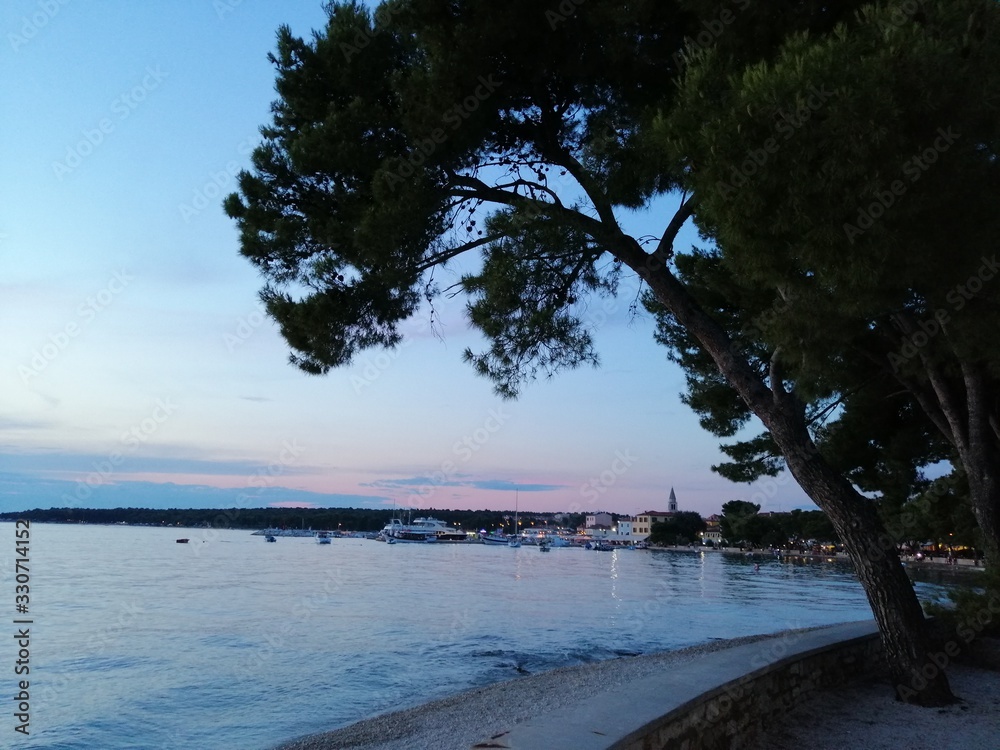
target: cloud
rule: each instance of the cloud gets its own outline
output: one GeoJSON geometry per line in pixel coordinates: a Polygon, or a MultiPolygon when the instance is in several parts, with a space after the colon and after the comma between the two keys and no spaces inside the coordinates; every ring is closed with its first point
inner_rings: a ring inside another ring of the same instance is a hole
{"type": "Polygon", "coordinates": [[[69,480],[45,479],[0,472],[0,511],[9,512],[57,507],[98,508],[134,507],[141,508],[197,508],[322,507],[344,507],[377,508],[392,500],[388,497],[335,493],[318,493],[278,486],[255,488],[220,488],[203,485],[187,485],[168,483],[125,481],[93,485],[69,480]]]}
{"type": "Polygon", "coordinates": [[[401,490],[418,494],[424,494],[429,489],[436,487],[458,487],[494,491],[548,492],[565,489],[567,485],[547,484],[520,484],[500,479],[475,479],[467,475],[456,474],[447,479],[435,477],[419,476],[406,478],[382,479],[360,484],[359,486],[390,490],[401,490]]]}
{"type": "Polygon", "coordinates": [[[0,430],[33,430],[44,429],[52,426],[52,422],[47,420],[29,419],[21,419],[17,418],[0,416],[0,430]]]}
{"type": "MultiPolygon", "coordinates": [[[[161,474],[250,477],[258,474],[265,465],[259,462],[242,459],[202,459],[179,457],[143,455],[120,450],[101,454],[93,454],[62,452],[46,452],[21,453],[8,449],[0,449],[0,467],[13,473],[55,478],[96,472],[100,474],[161,474]]],[[[314,473],[315,468],[287,463],[281,466],[281,475],[302,475],[314,473]]]]}

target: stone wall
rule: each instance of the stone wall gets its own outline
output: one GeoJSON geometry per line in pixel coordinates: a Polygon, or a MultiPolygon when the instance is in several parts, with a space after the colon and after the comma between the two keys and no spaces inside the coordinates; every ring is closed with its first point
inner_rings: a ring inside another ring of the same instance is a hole
{"type": "Polygon", "coordinates": [[[611,746],[612,750],[739,750],[747,746],[772,716],[786,711],[815,690],[838,686],[860,678],[877,675],[884,671],[879,638],[874,634],[844,641],[781,659],[695,698],[656,720],[647,724],[611,746]]]}

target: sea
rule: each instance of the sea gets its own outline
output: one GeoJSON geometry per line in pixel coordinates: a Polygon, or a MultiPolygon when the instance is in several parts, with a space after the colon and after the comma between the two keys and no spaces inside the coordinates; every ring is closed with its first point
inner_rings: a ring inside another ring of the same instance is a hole
{"type": "MultiPolygon", "coordinates": [[[[726,638],[871,618],[871,610],[849,566],[838,562],[785,563],[765,558],[756,572],[753,560],[714,552],[558,549],[545,553],[527,545],[518,549],[470,544],[394,544],[345,537],[320,546],[311,538],[280,538],[273,544],[247,531],[104,526],[31,524],[28,561],[29,612],[15,613],[15,524],[0,524],[6,633],[0,633],[4,705],[0,713],[0,747],[75,750],[272,748],[281,742],[492,683],[565,666],[675,649],[726,638]],[[26,639],[28,674],[14,675],[26,639]],[[26,707],[27,727],[15,717],[26,707]]],[[[936,596],[934,585],[916,584],[925,595],[936,596]]]]}

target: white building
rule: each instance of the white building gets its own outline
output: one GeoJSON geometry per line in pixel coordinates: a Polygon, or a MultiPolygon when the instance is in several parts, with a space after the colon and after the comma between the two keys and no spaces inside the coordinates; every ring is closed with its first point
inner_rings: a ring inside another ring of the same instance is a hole
{"type": "Polygon", "coordinates": [[[624,538],[631,539],[633,535],[633,520],[629,517],[623,517],[618,520],[617,525],[614,529],[616,535],[620,538],[624,538]]]}
{"type": "Polygon", "coordinates": [[[612,522],[612,514],[605,512],[598,512],[586,516],[585,523],[586,528],[606,527],[610,529],[612,522]]]}

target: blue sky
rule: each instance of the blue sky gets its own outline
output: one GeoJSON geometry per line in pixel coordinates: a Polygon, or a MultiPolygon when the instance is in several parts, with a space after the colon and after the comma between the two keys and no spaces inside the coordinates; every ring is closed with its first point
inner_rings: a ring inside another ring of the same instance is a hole
{"type": "MultiPolygon", "coordinates": [[[[236,230],[220,206],[269,116],[275,72],[267,59],[281,23],[304,37],[325,22],[318,0],[177,0],[156,2],[9,0],[0,11],[3,164],[0,168],[0,325],[4,350],[0,393],[0,511],[57,506],[223,507],[288,503],[378,507],[392,503],[424,508],[512,508],[516,487],[521,509],[634,512],[663,508],[673,486],[683,509],[715,513],[727,499],[750,499],[772,510],[812,506],[788,478],[751,486],[730,484],[709,471],[721,459],[716,443],[679,399],[684,377],[653,341],[651,320],[627,313],[637,288],[631,280],[616,301],[593,301],[587,313],[603,363],[529,385],[517,402],[504,402],[460,360],[463,349],[482,345],[464,323],[462,300],[442,301],[440,338],[419,318],[408,325],[409,337],[396,352],[370,352],[351,367],[323,377],[309,377],[287,364],[288,349],[257,303],[260,278],[238,254],[236,230]]],[[[658,234],[670,217],[662,211],[621,219],[639,234],[658,234]]]]}

